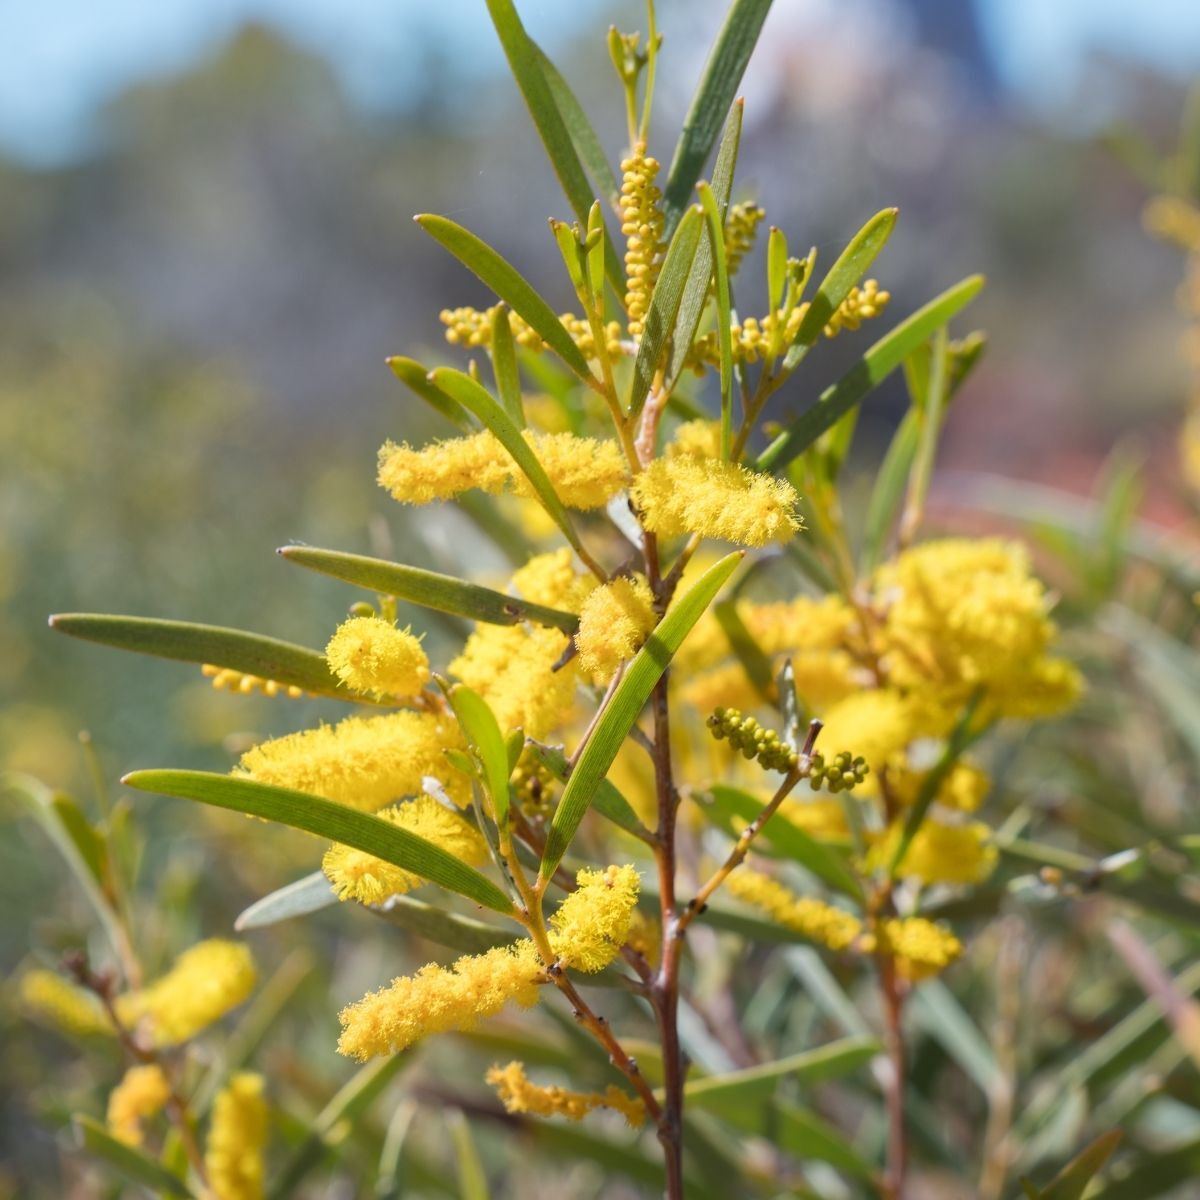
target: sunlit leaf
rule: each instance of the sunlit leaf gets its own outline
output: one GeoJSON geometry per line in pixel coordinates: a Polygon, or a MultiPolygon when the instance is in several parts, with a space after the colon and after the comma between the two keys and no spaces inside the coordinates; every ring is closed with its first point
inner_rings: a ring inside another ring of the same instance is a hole
{"type": "Polygon", "coordinates": [[[281,887],[254,902],[241,912],[234,922],[234,930],[241,931],[265,927],[338,905],[337,896],[324,873],[316,871],[281,887]]]}
{"type": "Polygon", "coordinates": [[[449,694],[450,703],[468,742],[478,758],[483,769],[483,778],[493,807],[492,814],[498,827],[503,831],[507,827],[509,812],[509,778],[508,755],[505,739],[494,714],[484,699],[477,693],[464,685],[454,685],[449,694]]]}
{"type": "Polygon", "coordinates": [[[431,383],[428,377],[428,368],[412,359],[401,356],[392,356],[386,362],[395,375],[417,395],[464,433],[473,432],[476,427],[467,411],[449,396],[431,383]]]}

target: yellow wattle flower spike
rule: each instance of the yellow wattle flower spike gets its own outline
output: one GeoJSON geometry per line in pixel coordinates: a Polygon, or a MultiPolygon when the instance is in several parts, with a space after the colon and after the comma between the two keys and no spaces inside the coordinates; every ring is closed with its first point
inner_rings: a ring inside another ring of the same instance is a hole
{"type": "Polygon", "coordinates": [[[599,683],[608,684],[620,663],[633,657],[657,622],[653,606],[653,598],[646,578],[640,574],[632,578],[621,576],[593,590],[582,605],[576,640],[581,668],[599,683]]]}
{"type": "Polygon", "coordinates": [[[646,1114],[642,1101],[611,1085],[602,1093],[583,1093],[556,1086],[539,1086],[529,1081],[522,1062],[514,1061],[504,1067],[492,1066],[484,1078],[494,1089],[509,1114],[528,1114],[545,1117],[561,1116],[573,1121],[579,1121],[590,1112],[600,1108],[606,1108],[621,1112],[630,1128],[635,1128],[644,1123],[646,1114]]]}
{"type": "Polygon", "coordinates": [[[107,1106],[107,1125],[114,1137],[130,1147],[139,1147],[143,1140],[142,1122],[158,1113],[167,1103],[171,1094],[170,1085],[160,1066],[156,1064],[131,1066],[110,1094],[107,1106]]]}
{"type": "Polygon", "coordinates": [[[784,885],[764,874],[741,866],[731,873],[723,886],[731,896],[764,912],[780,924],[808,939],[836,951],[848,949],[863,932],[863,925],[859,918],[844,910],[813,897],[799,896],[784,885]]]}
{"type": "Polygon", "coordinates": [[[24,974],[20,981],[18,993],[21,1005],[30,1015],[63,1032],[76,1036],[101,1035],[114,1036],[116,1031],[111,1020],[100,1001],[94,994],[72,983],[54,971],[36,967],[24,974]]]}
{"type": "Polygon", "coordinates": [[[920,917],[889,918],[879,924],[877,939],[869,939],[868,944],[871,950],[876,949],[875,942],[894,957],[898,973],[909,981],[918,982],[936,975],[951,965],[961,956],[963,949],[962,943],[950,930],[925,918],[920,917]]]}
{"type": "Polygon", "coordinates": [[[431,678],[428,659],[419,639],[408,630],[399,630],[390,622],[374,615],[349,618],[340,625],[326,646],[326,658],[333,673],[353,691],[399,697],[415,696],[431,678]]]}
{"type": "Polygon", "coordinates": [[[209,939],[193,946],[182,953],[167,973],[141,990],[120,995],[116,1001],[117,1013],[123,1023],[143,1027],[156,1046],[172,1046],[188,1040],[248,998],[256,982],[257,975],[249,949],[244,944],[221,939],[209,939]]]}
{"type": "MultiPolygon", "coordinates": [[[[365,904],[379,904],[392,895],[401,894],[425,884],[424,878],[362,851],[339,843],[330,847],[322,859],[322,869],[334,888],[340,900],[355,900],[365,904]]],[[[488,854],[486,842],[472,824],[431,796],[423,795],[394,807],[382,810],[375,815],[438,846],[468,865],[476,866],[486,861],[488,854]]]]}
{"type": "Polygon", "coordinates": [[[512,575],[511,588],[526,601],[578,614],[589,593],[598,585],[595,577],[589,573],[580,573],[574,565],[572,551],[566,548],[556,550],[534,556],[512,575]]]}
{"type": "Polygon", "coordinates": [[[702,460],[687,455],[656,459],[636,478],[630,492],[648,530],[663,536],[697,534],[749,546],[762,546],[775,541],[788,541],[802,525],[795,509],[799,498],[788,481],[754,472],[735,463],[713,460],[702,460]]]}
{"type": "Polygon", "coordinates": [[[214,1200],[261,1200],[264,1195],[264,1152],[268,1130],[268,1113],[262,1075],[240,1071],[214,1099],[212,1119],[203,1159],[214,1200]]]}
{"type": "MultiPolygon", "coordinates": [[[[904,878],[914,878],[923,883],[971,884],[981,882],[989,876],[996,865],[997,851],[990,843],[992,830],[980,821],[954,826],[927,817],[919,827],[897,868],[897,876],[904,878]]],[[[871,850],[867,857],[869,867],[884,867],[889,864],[902,836],[903,818],[895,823],[871,850]]]]}
{"type": "Polygon", "coordinates": [[[600,971],[614,959],[627,938],[640,887],[640,877],[632,865],[610,866],[603,870],[581,869],[577,875],[577,890],[568,895],[550,920],[550,943],[562,964],[589,973],[600,971]]]}

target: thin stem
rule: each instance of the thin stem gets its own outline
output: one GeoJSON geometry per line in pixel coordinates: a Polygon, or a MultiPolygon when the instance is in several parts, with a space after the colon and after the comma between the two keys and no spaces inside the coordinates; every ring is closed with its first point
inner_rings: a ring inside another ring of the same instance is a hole
{"type": "Polygon", "coordinates": [[[877,958],[884,1012],[885,1044],[889,1065],[885,1097],[888,1122],[887,1155],[884,1189],[885,1200],[904,1200],[908,1161],[908,1145],[905,1118],[905,1103],[906,1049],[902,1026],[904,995],[902,982],[899,978],[894,958],[885,950],[877,958]]]}
{"type": "Polygon", "coordinates": [[[653,0],[647,0],[648,23],[646,76],[640,125],[638,131],[638,141],[643,142],[647,141],[655,86],[658,39],[654,4],[653,0]]]}

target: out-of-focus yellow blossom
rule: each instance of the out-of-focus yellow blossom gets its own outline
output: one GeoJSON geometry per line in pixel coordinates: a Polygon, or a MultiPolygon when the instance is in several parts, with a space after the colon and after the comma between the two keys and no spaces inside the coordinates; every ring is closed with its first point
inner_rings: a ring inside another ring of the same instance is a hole
{"type": "Polygon", "coordinates": [[[815,838],[823,840],[839,840],[848,836],[849,832],[844,809],[841,803],[834,799],[816,797],[808,800],[790,798],[782,802],[774,819],[788,822],[815,838]]]}
{"type": "Polygon", "coordinates": [[[741,866],[732,872],[724,884],[725,890],[737,899],[763,911],[778,923],[807,939],[838,951],[848,948],[862,932],[862,922],[852,914],[814,897],[799,896],[784,885],[768,876],[741,866]]]}
{"type": "Polygon", "coordinates": [[[821,714],[825,724],[820,736],[820,749],[827,759],[844,751],[862,755],[875,772],[901,761],[908,745],[918,737],[944,735],[953,725],[953,714],[917,696],[906,696],[889,689],[871,689],[854,693],[821,714]]]}
{"type": "Polygon", "coordinates": [[[656,624],[652,593],[644,576],[620,576],[592,591],[582,606],[576,640],[582,669],[601,683],[608,683],[621,662],[631,659],[656,624]]]}
{"type": "MultiPolygon", "coordinates": [[[[525,498],[536,498],[535,490],[503,446],[489,431],[437,442],[420,449],[388,442],[380,450],[378,482],[401,503],[419,505],[450,499],[472,488],[496,495],[508,489],[525,498]]],[[[627,485],[627,475],[620,449],[614,441],[581,437],[568,433],[542,434],[526,431],[523,436],[543,467],[558,496],[565,506],[585,510],[602,507],[627,485]]]]}
{"type": "Polygon", "coordinates": [[[658,966],[661,949],[661,937],[658,923],[650,919],[639,909],[635,908],[632,914],[625,940],[632,950],[639,954],[652,966],[658,966]]]}
{"type": "Polygon", "coordinates": [[[633,147],[632,154],[621,162],[622,178],[620,201],[621,230],[626,239],[625,268],[627,278],[625,304],[628,315],[628,331],[632,337],[639,337],[661,265],[664,247],[663,243],[664,221],[661,206],[661,192],[655,182],[660,165],[656,159],[647,155],[645,143],[640,142],[633,147]]]}
{"type": "Polygon", "coordinates": [[[393,696],[414,696],[428,681],[430,676],[428,659],[419,639],[408,630],[399,630],[390,622],[375,616],[351,617],[341,624],[326,646],[326,658],[332,671],[342,682],[355,691],[393,696]]]}
{"type": "Polygon", "coordinates": [[[574,566],[572,551],[566,547],[557,550],[535,556],[513,574],[511,584],[514,591],[525,601],[577,614],[589,594],[598,585],[594,575],[578,572],[574,566]]]}
{"type": "Polygon", "coordinates": [[[681,456],[655,459],[635,480],[630,492],[648,530],[666,537],[694,533],[750,546],[762,546],[774,541],[787,541],[801,526],[796,510],[798,497],[788,481],[753,472],[735,463],[681,456]]]}
{"type": "Polygon", "coordinates": [[[640,879],[634,866],[628,865],[622,867],[610,866],[603,870],[581,869],[577,875],[577,890],[568,895],[550,920],[550,943],[561,962],[575,969],[590,973],[600,971],[614,959],[626,939],[640,886],[640,879]]]}
{"type": "Polygon", "coordinates": [[[102,1034],[112,1036],[115,1032],[112,1022],[98,997],[50,970],[37,968],[24,973],[19,986],[19,1001],[30,1015],[63,1032],[78,1036],[102,1034]]]}
{"type": "Polygon", "coordinates": [[[681,456],[708,459],[720,457],[720,422],[703,419],[695,419],[682,424],[677,428],[671,441],[666,447],[666,456],[672,458],[681,456]]]}
{"type": "Polygon", "coordinates": [[[205,1166],[214,1200],[261,1200],[264,1194],[264,1153],[268,1130],[268,1113],[262,1076],[252,1072],[238,1072],[215,1097],[211,1124],[205,1150],[205,1166]]]}
{"type": "Polygon", "coordinates": [[[247,695],[260,690],[267,697],[282,695],[295,699],[304,696],[303,688],[293,685],[286,685],[274,680],[210,664],[202,664],[201,671],[204,676],[211,679],[213,688],[217,690],[227,690],[247,695]]]}
{"type": "Polygon", "coordinates": [[[745,710],[754,708],[762,703],[762,697],[739,662],[734,661],[694,675],[677,666],[674,673],[681,682],[677,685],[683,698],[687,704],[699,713],[709,712],[719,707],[734,708],[745,710]]]}
{"type": "Polygon", "coordinates": [[[241,943],[220,939],[210,939],[192,946],[181,954],[168,972],[145,988],[116,997],[116,1008],[121,1021],[147,1031],[156,1046],[171,1046],[188,1040],[248,998],[256,983],[256,970],[248,947],[241,943]]]}
{"type": "MultiPolygon", "coordinates": [[[[979,808],[990,787],[990,780],[986,773],[973,764],[959,761],[949,770],[938,789],[934,802],[942,807],[964,812],[973,812],[979,808]]],[[[889,769],[888,781],[890,797],[899,805],[908,807],[915,803],[923,787],[926,773],[892,765],[889,769]]]]}
{"type": "Polygon", "coordinates": [[[748,630],[768,654],[786,653],[793,656],[797,651],[843,649],[857,641],[857,616],[840,596],[830,595],[818,599],[802,596],[787,601],[741,604],[737,609],[748,630]]]}
{"type": "MultiPolygon", "coordinates": [[[[401,894],[427,883],[422,877],[353,847],[338,843],[327,849],[322,861],[322,869],[334,888],[340,900],[356,900],[364,904],[379,904],[392,895],[401,894]]],[[[422,795],[395,807],[382,810],[376,815],[404,830],[430,842],[470,865],[478,865],[487,860],[488,853],[485,841],[473,825],[431,796],[422,795]]]]}
{"type": "Polygon", "coordinates": [[[107,1122],[109,1130],[115,1138],[129,1146],[139,1147],[143,1140],[142,1121],[154,1116],[167,1104],[171,1094],[170,1085],[160,1066],[156,1064],[131,1066],[109,1096],[107,1107],[107,1122]]]}
{"type": "Polygon", "coordinates": [[[481,625],[469,637],[460,655],[449,664],[448,673],[482,695],[491,707],[503,730],[522,728],[529,737],[542,738],[564,721],[573,707],[578,668],[574,661],[557,670],[553,670],[571,641],[568,635],[556,629],[540,627],[481,625]]]}
{"type": "Polygon", "coordinates": [[[1143,210],[1142,218],[1145,229],[1154,236],[1174,242],[1184,250],[1196,252],[1200,250],[1200,208],[1179,197],[1167,195],[1158,195],[1149,200],[1143,210]]]}
{"type": "Polygon", "coordinates": [[[562,1116],[573,1121],[579,1121],[590,1112],[600,1108],[608,1108],[622,1113],[631,1129],[639,1126],[645,1121],[645,1110],[642,1101],[611,1085],[602,1093],[581,1093],[560,1087],[535,1085],[528,1079],[522,1062],[514,1061],[504,1067],[494,1066],[486,1073],[486,1082],[495,1089],[507,1112],[514,1114],[528,1114],[545,1117],[562,1116]]]}
{"type": "MultiPolygon", "coordinates": [[[[996,864],[997,852],[990,843],[991,831],[988,826],[980,822],[957,825],[950,825],[927,817],[917,830],[897,868],[897,876],[917,879],[926,884],[944,883],[959,884],[978,883],[989,876],[996,864]]],[[[888,866],[900,841],[903,822],[898,822],[873,846],[868,856],[868,865],[875,868],[888,866]]]]}
{"type": "Polygon", "coordinates": [[[465,780],[452,778],[456,773],[448,771],[443,751],[462,746],[461,734],[453,720],[431,713],[404,711],[372,717],[350,717],[333,726],[322,726],[262,743],[243,755],[235,774],[258,782],[298,790],[371,812],[402,798],[422,793],[422,777],[432,776],[440,780],[458,804],[469,803],[469,787],[465,780]]]}
{"type": "Polygon", "coordinates": [[[961,703],[980,686],[999,715],[1029,715],[1031,704],[1040,716],[1055,711],[1050,704],[1070,705],[1079,691],[1078,675],[1061,660],[1047,659],[1045,652],[1056,631],[1047,614],[1048,602],[1042,583],[1030,574],[1027,550],[1019,543],[997,539],[943,539],[912,548],[876,572],[876,595],[885,608],[886,663],[891,683],[902,688],[938,688],[950,703],[961,703]]]}
{"type": "Polygon", "coordinates": [[[527,1008],[537,1002],[539,984],[545,981],[544,966],[532,942],[524,939],[511,946],[498,947],[480,955],[460,957],[449,969],[430,963],[412,976],[396,978],[390,985],[341,1010],[342,1033],[337,1047],[342,1054],[363,1061],[379,1055],[397,1053],[429,1034],[471,1028],[481,1018],[498,1014],[510,1001],[527,1008]]]}
{"type": "Polygon", "coordinates": [[[950,930],[924,917],[889,918],[879,923],[876,936],[867,938],[864,949],[871,953],[880,948],[894,957],[898,974],[911,981],[918,982],[938,974],[956,961],[963,951],[962,943],[950,930]]]}

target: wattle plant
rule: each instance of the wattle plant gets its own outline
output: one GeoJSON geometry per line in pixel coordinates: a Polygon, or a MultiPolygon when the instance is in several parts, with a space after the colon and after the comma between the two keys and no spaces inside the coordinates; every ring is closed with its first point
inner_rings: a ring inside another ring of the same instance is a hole
{"type": "MultiPolygon", "coordinates": [[[[868,273],[896,226],[896,209],[876,213],[828,265],[772,227],[765,238],[765,296],[737,282],[765,217],[758,204],[733,198],[743,108],[735,96],[770,0],[734,0],[667,168],[649,152],[659,34],[609,36],[626,109],[629,136],[615,171],[567,83],[527,35],[510,0],[487,0],[492,20],[565,194],[568,218],[551,220],[551,239],[575,295],[574,310],[559,315],[510,262],[454,220],[422,214],[418,224],[482,281],[483,304],[441,313],[458,367],[391,359],[394,374],[445,421],[446,437],[421,447],[391,441],[379,451],[378,483],[403,506],[502,496],[492,522],[517,521],[542,545],[505,580],[478,581],[333,550],[286,546],[283,558],[369,592],[319,652],[246,632],[172,621],[76,614],[51,620],[65,634],[199,664],[217,687],[328,697],[358,712],[253,746],[226,775],[167,769],[134,772],[127,786],[250,814],[316,834],[311,875],[254,905],[241,924],[249,929],[341,902],[374,908],[452,952],[414,974],[392,978],[341,1011],[340,1052],[365,1063],[516,1010],[563,1004],[615,1072],[596,1084],[592,1063],[573,1087],[542,1081],[520,1061],[480,1066],[506,1109],[522,1119],[600,1120],[608,1108],[634,1129],[623,1141],[657,1138],[666,1196],[817,1195],[813,1163],[847,1195],[905,1196],[911,1155],[906,1004],[971,949],[970,926],[942,915],[988,878],[998,858],[993,829],[977,816],[991,783],[970,752],[1001,721],[1034,721],[1069,710],[1081,691],[1078,671],[1056,652],[1050,600],[1020,543],[993,539],[919,540],[941,425],[984,348],[978,333],[952,340],[947,328],[982,288],[979,276],[959,281],[871,341],[890,297],[868,273]],[[739,1027],[753,1001],[736,986],[736,958],[780,953],[807,945],[809,982],[868,979],[876,1000],[841,1039],[809,1025],[806,1045],[773,1058],[763,1050],[779,1033],[739,1027]],[[912,402],[880,466],[859,528],[844,522],[838,489],[862,401],[902,370],[912,402]],[[875,1149],[799,1104],[778,1085],[852,1078],[877,1081],[884,1136],[875,1149]],[[457,655],[430,663],[419,623],[398,627],[399,602],[471,623],[457,655]],[[840,380],[814,396],[801,369],[833,337],[863,339],[862,355],[840,380]],[[686,1046],[708,1039],[728,1069],[693,1069],[686,1046]],[[772,1152],[758,1155],[739,1135],[767,1138],[772,1152]],[[736,1135],[708,1147],[713,1124],[736,1135]]],[[[112,1097],[109,1134],[90,1126],[90,1141],[130,1168],[104,1137],[135,1154],[146,1115],[173,1108],[181,1131],[194,1126],[158,1047],[187,1040],[245,994],[229,943],[218,943],[212,1002],[198,1014],[195,976],[145,988],[120,970],[103,980],[80,964],[75,985],[42,979],[59,1008],[117,1035],[139,1061],[112,1097]]],[[[263,1196],[264,1081],[242,1073],[219,1094],[206,1153],[192,1140],[171,1178],[200,1195],[263,1196]]]]}

